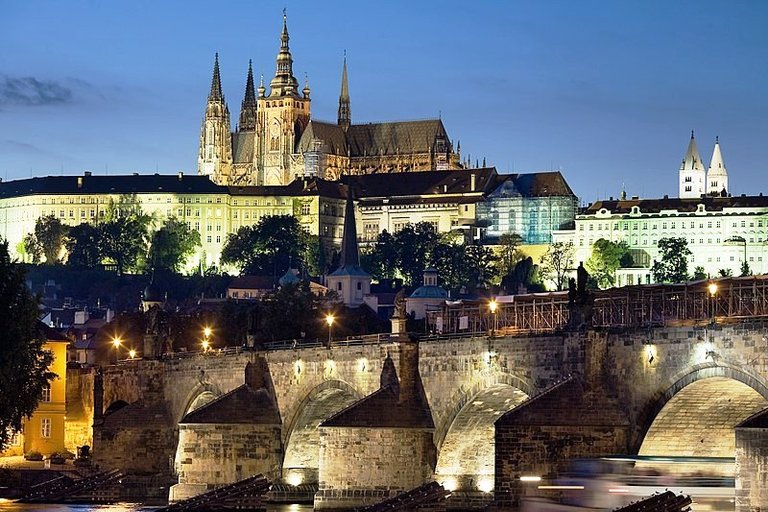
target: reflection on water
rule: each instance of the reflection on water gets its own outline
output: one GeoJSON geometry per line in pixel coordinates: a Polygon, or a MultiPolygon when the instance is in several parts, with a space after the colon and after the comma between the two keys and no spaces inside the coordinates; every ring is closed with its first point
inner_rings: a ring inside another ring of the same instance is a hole
{"type": "MultiPolygon", "coordinates": [[[[72,505],[50,504],[18,504],[0,499],[0,511],[5,512],[153,512],[157,507],[144,507],[134,504],[92,505],[72,505]]],[[[312,510],[312,505],[283,504],[267,505],[268,512],[306,512],[312,510]]]]}

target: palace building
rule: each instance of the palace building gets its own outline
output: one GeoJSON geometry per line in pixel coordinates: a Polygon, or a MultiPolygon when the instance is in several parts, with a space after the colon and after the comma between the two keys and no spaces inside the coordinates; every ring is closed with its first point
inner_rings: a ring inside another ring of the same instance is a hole
{"type": "Polygon", "coordinates": [[[297,178],[308,177],[336,180],[343,175],[458,169],[462,168],[458,147],[455,152],[441,119],[395,122],[353,124],[346,58],[343,63],[337,123],[312,120],[310,90],[308,83],[300,90],[298,81],[293,74],[293,60],[289,47],[287,20],[284,15],[275,75],[266,89],[263,78],[257,89],[254,84],[253,65],[249,62],[244,95],[236,128],[232,131],[229,109],[222,90],[218,53],[215,58],[212,81],[201,129],[197,173],[210,177],[216,184],[228,186],[270,186],[287,185],[297,178]]]}

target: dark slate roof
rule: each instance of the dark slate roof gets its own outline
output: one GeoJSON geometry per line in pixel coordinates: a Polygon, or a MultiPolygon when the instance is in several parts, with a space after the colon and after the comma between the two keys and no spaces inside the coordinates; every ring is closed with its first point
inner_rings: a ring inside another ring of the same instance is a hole
{"type": "Polygon", "coordinates": [[[216,185],[207,176],[193,175],[162,175],[158,174],[148,175],[130,175],[53,176],[32,178],[5,182],[0,182],[0,198],[5,198],[36,194],[118,194],[141,193],[190,193],[227,194],[227,188],[216,185]],[[78,187],[78,179],[82,180],[82,185],[78,187]]]}
{"type": "Polygon", "coordinates": [[[271,290],[275,288],[276,282],[273,276],[267,276],[247,275],[238,277],[232,280],[228,286],[231,289],[243,289],[266,290],[271,290]]]}
{"type": "Polygon", "coordinates": [[[309,122],[298,144],[297,151],[301,153],[315,150],[314,145],[314,140],[319,140],[323,142],[319,150],[334,155],[347,155],[348,149],[346,135],[341,127],[336,124],[314,120],[309,122]]]}
{"type": "Polygon", "coordinates": [[[583,213],[588,214],[594,214],[604,208],[614,213],[623,214],[630,213],[633,206],[639,206],[641,213],[658,213],[663,210],[676,210],[682,212],[695,212],[699,204],[704,204],[707,211],[721,211],[726,208],[768,207],[768,196],[743,196],[723,197],[679,198],[643,199],[609,200],[598,201],[589,205],[583,213]]]}
{"type": "Polygon", "coordinates": [[[384,387],[344,409],[322,423],[320,427],[346,427],[350,428],[359,427],[382,428],[420,428],[433,429],[434,425],[429,406],[422,392],[414,401],[402,403],[399,400],[399,394],[391,387],[384,387]]]}
{"type": "Polygon", "coordinates": [[[263,388],[254,390],[245,384],[191,412],[183,417],[179,424],[244,424],[281,425],[281,420],[279,412],[268,392],[263,388]]]}
{"type": "Polygon", "coordinates": [[[496,421],[496,425],[551,425],[616,426],[630,425],[626,414],[620,410],[614,400],[606,397],[602,394],[594,394],[586,392],[582,386],[581,381],[576,377],[570,377],[524,402],[505,414],[496,421]]]}
{"type": "Polygon", "coordinates": [[[119,409],[112,413],[108,414],[104,417],[104,426],[118,429],[154,427],[169,428],[173,428],[173,422],[169,413],[163,403],[158,403],[146,404],[142,402],[135,402],[119,409]]]}
{"type": "Polygon", "coordinates": [[[347,143],[352,157],[356,157],[368,155],[388,155],[422,153],[429,153],[435,144],[435,140],[440,137],[448,141],[448,137],[442,121],[438,119],[376,123],[351,125],[346,133],[347,143]]]}
{"type": "Polygon", "coordinates": [[[766,409],[754,414],[735,427],[738,428],[760,428],[758,429],[768,428],[768,409],[766,409]]]}
{"type": "Polygon", "coordinates": [[[501,181],[512,181],[516,190],[524,197],[571,196],[576,196],[559,171],[553,171],[551,172],[543,172],[519,174],[500,175],[498,179],[501,181]]]}
{"type": "Polygon", "coordinates": [[[255,131],[245,131],[243,132],[237,132],[232,135],[233,163],[248,163],[253,162],[253,149],[255,146],[255,131]]]}
{"type": "Polygon", "coordinates": [[[50,327],[41,321],[38,320],[37,324],[37,328],[39,335],[47,341],[56,342],[69,342],[70,340],[65,335],[54,329],[50,327]]]}
{"type": "Polygon", "coordinates": [[[397,196],[420,196],[453,194],[457,195],[471,193],[471,176],[475,175],[475,193],[489,192],[495,187],[497,174],[494,167],[476,169],[393,173],[352,176],[343,176],[342,181],[353,185],[357,196],[362,201],[367,202],[376,198],[387,198],[397,196]]]}

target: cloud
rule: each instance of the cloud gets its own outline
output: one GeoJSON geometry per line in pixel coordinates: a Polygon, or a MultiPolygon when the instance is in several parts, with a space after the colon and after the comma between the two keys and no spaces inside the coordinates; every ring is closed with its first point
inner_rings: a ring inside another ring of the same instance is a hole
{"type": "Polygon", "coordinates": [[[12,77],[5,75],[0,75],[0,106],[28,106],[55,105],[72,103],[74,99],[73,88],[61,82],[50,80],[41,80],[34,77],[12,77]]]}

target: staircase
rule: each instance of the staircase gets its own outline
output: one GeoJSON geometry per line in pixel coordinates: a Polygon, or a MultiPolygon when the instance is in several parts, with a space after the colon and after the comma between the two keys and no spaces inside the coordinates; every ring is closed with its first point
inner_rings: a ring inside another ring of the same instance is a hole
{"type": "Polygon", "coordinates": [[[262,503],[261,497],[271,488],[271,483],[267,478],[260,474],[226,486],[220,487],[204,493],[157,510],[156,512],[182,512],[246,510],[251,511],[257,511],[266,510],[262,503]]]}
{"type": "MultiPolygon", "coordinates": [[[[89,501],[84,495],[88,495],[109,484],[121,478],[123,474],[118,470],[99,472],[83,478],[77,479],[63,475],[34,486],[23,496],[17,501],[21,503],[60,503],[89,501]]],[[[90,501],[103,501],[98,498],[90,501]]]]}
{"type": "Polygon", "coordinates": [[[433,506],[435,504],[444,500],[450,496],[450,492],[441,485],[436,482],[430,482],[407,492],[399,494],[382,502],[359,509],[358,512],[410,511],[433,506]]]}

